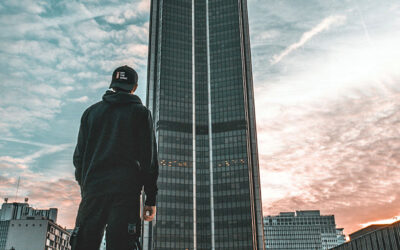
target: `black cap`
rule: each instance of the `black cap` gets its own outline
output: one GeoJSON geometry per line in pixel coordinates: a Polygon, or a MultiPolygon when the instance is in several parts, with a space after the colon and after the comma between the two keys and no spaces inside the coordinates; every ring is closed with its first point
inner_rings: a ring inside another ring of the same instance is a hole
{"type": "Polygon", "coordinates": [[[113,71],[112,80],[109,88],[119,88],[127,91],[131,91],[138,81],[138,75],[136,71],[132,68],[126,65],[124,66],[119,67],[113,71]]]}

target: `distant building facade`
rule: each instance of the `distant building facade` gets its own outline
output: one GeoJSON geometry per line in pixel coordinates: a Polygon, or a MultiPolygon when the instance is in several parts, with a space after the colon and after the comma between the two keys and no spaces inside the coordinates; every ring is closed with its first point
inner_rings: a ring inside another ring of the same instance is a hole
{"type": "Polygon", "coordinates": [[[15,220],[10,220],[5,249],[9,249],[13,248],[17,250],[20,249],[29,249],[62,250],[70,250],[71,248],[69,242],[70,235],[67,230],[58,225],[50,220],[44,219],[38,216],[33,216],[21,219],[15,220]]]}
{"type": "Polygon", "coordinates": [[[53,221],[56,222],[57,220],[58,209],[56,208],[42,209],[35,209],[29,206],[29,204],[27,203],[27,199],[25,199],[26,202],[22,203],[16,202],[9,203],[7,202],[3,203],[1,208],[0,211],[0,221],[6,221],[14,219],[19,219],[25,216],[41,216],[45,218],[53,221]]]}
{"type": "Polygon", "coordinates": [[[22,203],[15,202],[7,204],[7,200],[2,205],[0,212],[0,250],[9,249],[17,249],[15,250],[26,249],[65,250],[69,250],[71,249],[69,244],[70,232],[56,224],[58,208],[42,209],[35,209],[29,206],[28,202],[22,203]]]}
{"type": "Polygon", "coordinates": [[[331,249],[338,250],[400,250],[400,221],[394,222],[396,223],[385,225],[372,225],[350,234],[350,241],[331,249]]]}
{"type": "Polygon", "coordinates": [[[264,236],[266,249],[277,250],[289,249],[304,250],[326,250],[338,245],[344,237],[343,233],[343,229],[337,229],[335,222],[334,215],[321,215],[319,210],[307,210],[309,211],[282,212],[276,216],[268,216],[264,217],[264,236]]]}
{"type": "Polygon", "coordinates": [[[0,221],[0,250],[1,250],[5,249],[6,245],[7,236],[8,232],[9,224],[10,221],[0,221]]]}
{"type": "Polygon", "coordinates": [[[344,232],[344,228],[338,228],[336,229],[337,239],[337,243],[338,245],[342,244],[346,242],[346,240],[343,230],[344,232]]]}

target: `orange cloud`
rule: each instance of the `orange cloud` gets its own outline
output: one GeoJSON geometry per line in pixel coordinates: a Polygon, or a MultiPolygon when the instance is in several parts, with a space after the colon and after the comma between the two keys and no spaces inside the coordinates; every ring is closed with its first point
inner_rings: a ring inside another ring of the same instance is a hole
{"type": "Polygon", "coordinates": [[[57,223],[64,227],[70,228],[74,228],[75,219],[81,197],[80,196],[80,189],[75,180],[65,179],[58,179],[46,181],[31,179],[24,179],[20,184],[20,193],[15,201],[15,191],[12,187],[16,187],[16,179],[0,176],[0,190],[4,197],[9,197],[9,202],[17,201],[18,202],[23,202],[23,197],[28,197],[29,199],[28,203],[35,208],[46,209],[53,207],[58,208],[58,216],[57,223]]]}
{"type": "Polygon", "coordinates": [[[400,174],[398,170],[400,165],[400,132],[398,124],[400,124],[400,93],[395,89],[383,96],[366,96],[355,99],[344,97],[335,102],[322,102],[318,105],[306,104],[299,106],[279,106],[282,111],[270,116],[259,112],[269,112],[261,107],[270,107],[265,98],[258,98],[258,131],[264,215],[276,214],[283,211],[318,209],[324,214],[334,214],[338,227],[344,227],[347,234],[359,229],[369,222],[390,218],[400,214],[400,174]]]}

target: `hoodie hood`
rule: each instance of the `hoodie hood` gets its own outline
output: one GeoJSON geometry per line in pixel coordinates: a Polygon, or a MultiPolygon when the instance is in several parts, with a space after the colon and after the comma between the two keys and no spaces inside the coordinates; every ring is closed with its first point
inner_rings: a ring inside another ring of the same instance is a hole
{"type": "Polygon", "coordinates": [[[131,103],[142,104],[141,100],[140,99],[137,95],[135,95],[125,92],[118,91],[116,92],[109,90],[107,90],[102,99],[106,102],[109,103],[119,103],[117,104],[126,103],[131,103]]]}

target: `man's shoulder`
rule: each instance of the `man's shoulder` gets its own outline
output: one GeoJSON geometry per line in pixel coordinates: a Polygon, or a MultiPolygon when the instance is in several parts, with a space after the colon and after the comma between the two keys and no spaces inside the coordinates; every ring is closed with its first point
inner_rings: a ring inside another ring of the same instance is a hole
{"type": "Polygon", "coordinates": [[[97,106],[101,105],[102,101],[100,101],[91,105],[87,108],[85,110],[82,115],[82,118],[80,119],[84,120],[86,119],[88,115],[91,111],[91,110],[96,109],[97,106]]]}
{"type": "MultiPolygon", "coordinates": [[[[144,105],[141,103],[131,103],[127,104],[132,107],[131,108],[132,113],[137,113],[144,117],[149,117],[147,116],[151,115],[151,111],[144,105]]],[[[92,110],[95,114],[97,112],[94,110],[101,108],[101,106],[105,105],[109,105],[108,103],[103,100],[93,104],[86,109],[83,114],[82,117],[86,117],[92,110]]]]}
{"type": "Polygon", "coordinates": [[[138,113],[142,115],[147,117],[150,112],[150,111],[146,106],[141,103],[130,103],[131,108],[132,112],[138,113]]]}
{"type": "Polygon", "coordinates": [[[83,114],[85,114],[96,108],[98,106],[102,104],[103,102],[104,101],[100,101],[91,105],[85,110],[83,114]]]}

